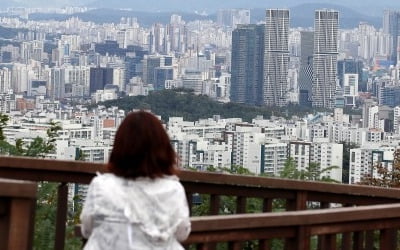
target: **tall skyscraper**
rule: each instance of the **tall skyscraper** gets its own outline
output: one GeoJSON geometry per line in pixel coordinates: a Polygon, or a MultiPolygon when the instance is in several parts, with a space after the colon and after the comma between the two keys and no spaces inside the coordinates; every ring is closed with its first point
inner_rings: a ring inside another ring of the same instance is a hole
{"type": "Polygon", "coordinates": [[[113,69],[111,68],[90,68],[90,86],[89,88],[90,94],[94,93],[98,90],[103,90],[105,86],[105,85],[114,83],[113,82],[113,69]]]}
{"type": "Polygon", "coordinates": [[[338,20],[339,14],[337,10],[315,10],[314,37],[313,75],[312,98],[312,106],[317,107],[334,108],[335,104],[336,87],[337,67],[338,45],[338,20]]]}
{"type": "Polygon", "coordinates": [[[289,29],[289,10],[285,9],[266,9],[266,19],[264,49],[264,57],[263,104],[267,106],[285,106],[287,103],[288,83],[287,79],[288,75],[289,51],[288,47],[289,29]]]}
{"type": "Polygon", "coordinates": [[[263,67],[264,51],[264,25],[257,25],[251,24],[249,25],[238,25],[238,28],[232,32],[232,43],[231,88],[231,92],[230,97],[232,102],[260,105],[262,104],[263,67]]]}
{"type": "Polygon", "coordinates": [[[300,36],[300,68],[298,81],[299,85],[299,94],[300,92],[299,101],[299,105],[311,106],[312,94],[312,76],[313,60],[314,38],[314,33],[309,31],[301,31],[300,36]]]}
{"type": "Polygon", "coordinates": [[[384,33],[389,34],[391,37],[390,55],[389,58],[395,66],[397,62],[397,53],[400,48],[399,41],[398,37],[400,36],[400,11],[386,10],[384,11],[383,24],[383,29],[384,33]]]}
{"type": "Polygon", "coordinates": [[[248,9],[222,9],[217,11],[217,23],[218,25],[231,27],[234,29],[240,24],[250,24],[250,10],[248,9]]]}

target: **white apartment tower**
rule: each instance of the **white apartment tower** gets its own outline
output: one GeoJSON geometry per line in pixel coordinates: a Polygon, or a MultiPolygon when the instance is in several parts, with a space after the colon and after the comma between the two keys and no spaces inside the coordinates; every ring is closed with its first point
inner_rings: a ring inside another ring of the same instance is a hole
{"type": "Polygon", "coordinates": [[[344,74],[344,84],[343,89],[344,93],[345,103],[347,106],[351,106],[355,107],[356,105],[356,100],[358,96],[358,74],[344,74]]]}
{"type": "Polygon", "coordinates": [[[11,89],[11,76],[12,70],[11,70],[8,68],[5,67],[0,69],[0,94],[9,93],[11,89]]]}
{"type": "Polygon", "coordinates": [[[312,106],[317,107],[334,108],[335,102],[337,68],[338,46],[338,20],[339,14],[337,10],[315,10],[314,37],[313,75],[312,98],[312,106]]]}
{"type": "Polygon", "coordinates": [[[285,9],[266,9],[266,15],[264,51],[263,100],[263,104],[267,106],[286,106],[287,102],[288,86],[288,74],[289,52],[288,46],[289,32],[289,10],[285,9]]]}

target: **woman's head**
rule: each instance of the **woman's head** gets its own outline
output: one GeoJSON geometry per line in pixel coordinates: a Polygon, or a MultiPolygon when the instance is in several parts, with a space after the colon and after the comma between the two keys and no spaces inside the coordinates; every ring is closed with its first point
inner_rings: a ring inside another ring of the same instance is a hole
{"type": "Polygon", "coordinates": [[[169,137],[158,118],[148,112],[142,111],[129,113],[118,128],[109,161],[109,167],[110,171],[119,176],[128,178],[145,177],[153,178],[176,174],[176,154],[170,143],[169,137]]]}

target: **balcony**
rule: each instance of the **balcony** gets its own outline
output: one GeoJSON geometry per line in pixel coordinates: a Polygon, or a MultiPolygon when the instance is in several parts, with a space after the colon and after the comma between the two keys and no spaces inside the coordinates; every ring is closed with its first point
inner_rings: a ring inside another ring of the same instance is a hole
{"type": "MultiPolygon", "coordinates": [[[[254,245],[252,249],[272,249],[270,245],[279,241],[282,249],[388,249],[398,249],[399,245],[397,231],[400,226],[400,192],[394,189],[290,180],[282,179],[187,171],[183,169],[180,174],[181,181],[185,187],[191,211],[195,212],[199,203],[193,203],[193,197],[201,194],[209,215],[192,217],[192,232],[184,244],[195,249],[215,249],[216,244],[225,244],[228,249],[243,249],[248,240],[254,245]],[[222,205],[227,198],[234,203],[233,207],[227,212],[222,205]],[[248,207],[256,202],[258,207],[248,207]]],[[[96,172],[105,172],[105,166],[101,164],[24,158],[0,157],[0,178],[29,181],[30,192],[17,188],[3,200],[4,186],[0,179],[0,232],[10,232],[21,227],[14,226],[21,218],[29,220],[32,210],[32,199],[34,199],[34,188],[31,182],[46,181],[58,183],[58,196],[55,249],[60,250],[64,249],[68,198],[68,183],[77,183],[88,184],[96,172]],[[10,206],[10,200],[21,198],[22,195],[27,203],[16,206],[10,206]],[[8,205],[2,205],[5,201],[8,205]]],[[[8,244],[16,244],[26,238],[26,244],[12,248],[0,247],[2,249],[30,249],[32,244],[32,224],[28,223],[25,229],[30,234],[16,233],[23,236],[17,238],[0,233],[0,243],[6,236],[8,244]]]]}

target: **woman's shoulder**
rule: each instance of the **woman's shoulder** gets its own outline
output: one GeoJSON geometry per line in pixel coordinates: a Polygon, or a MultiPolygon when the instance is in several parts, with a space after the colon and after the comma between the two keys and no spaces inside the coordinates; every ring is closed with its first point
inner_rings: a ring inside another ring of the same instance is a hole
{"type": "Polygon", "coordinates": [[[163,182],[167,185],[176,189],[180,190],[184,190],[184,188],[179,179],[176,175],[167,175],[158,179],[163,182]]]}
{"type": "Polygon", "coordinates": [[[91,185],[95,185],[102,184],[109,182],[116,182],[120,180],[121,178],[111,173],[97,173],[95,177],[92,179],[91,184],[91,185]]]}
{"type": "Polygon", "coordinates": [[[140,177],[135,180],[139,185],[150,186],[159,187],[163,187],[168,188],[166,187],[177,189],[181,189],[183,188],[180,182],[178,177],[175,175],[165,175],[163,176],[152,179],[148,177],[140,177]]]}
{"type": "Polygon", "coordinates": [[[151,186],[156,185],[175,187],[181,190],[183,187],[179,180],[179,178],[175,175],[165,175],[161,177],[155,178],[154,179],[147,177],[139,177],[135,179],[129,179],[117,176],[112,173],[98,173],[92,180],[91,185],[102,185],[106,184],[115,185],[121,184],[126,185],[137,185],[142,186],[142,185],[146,186],[150,185],[151,186]]]}

